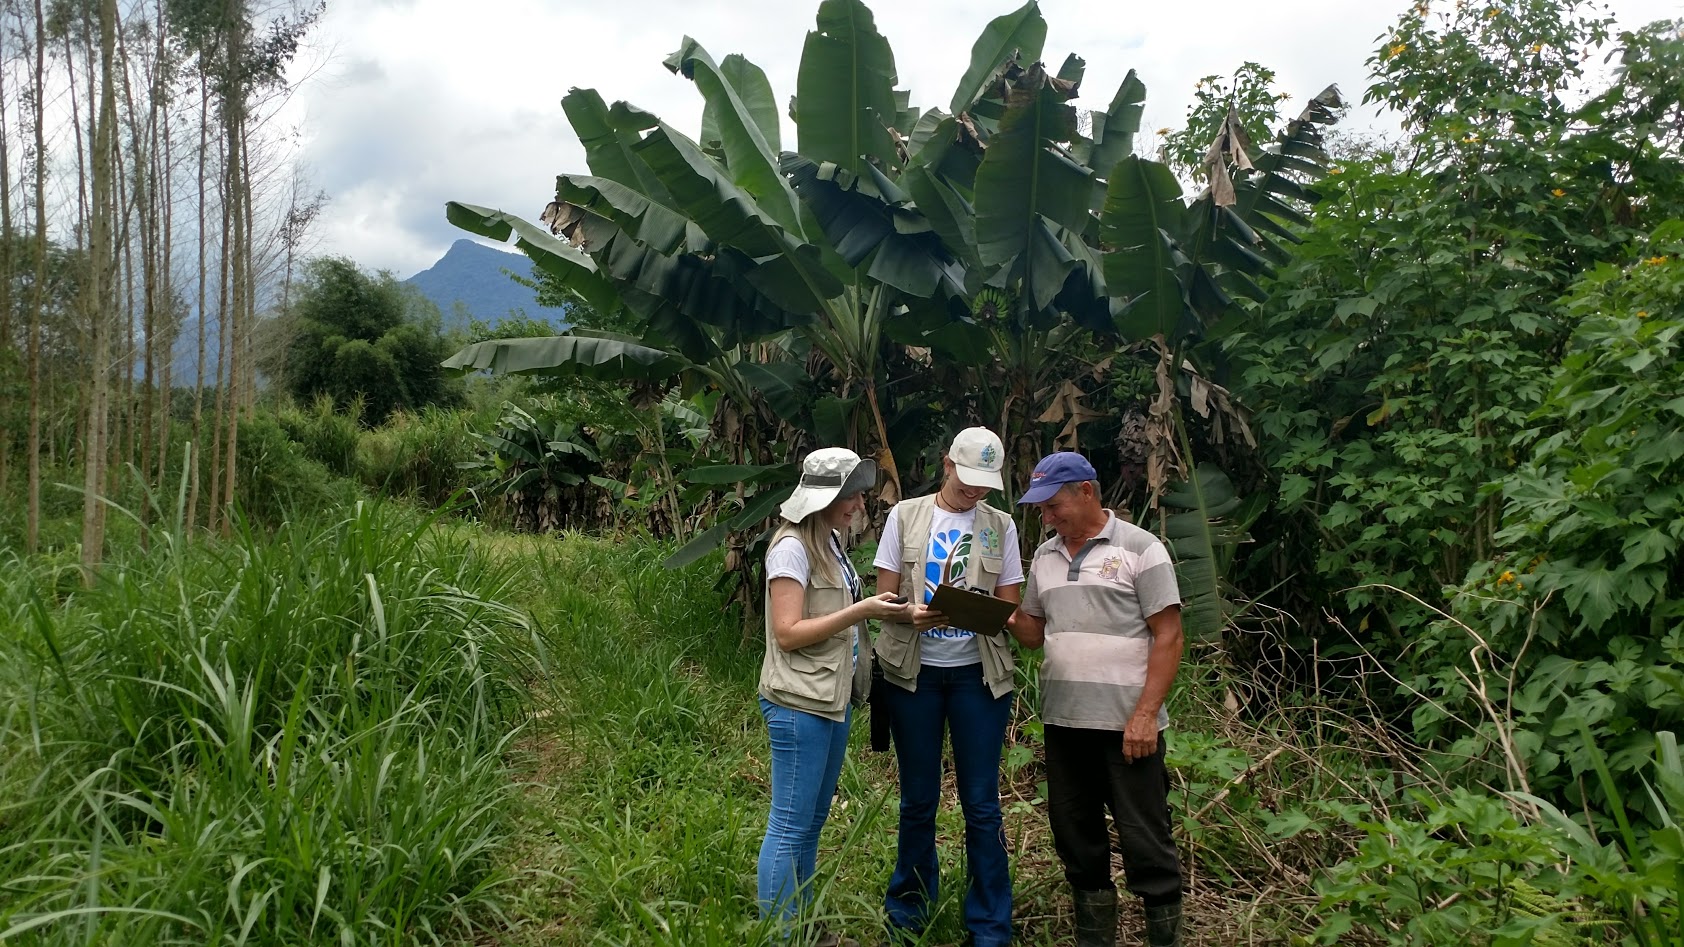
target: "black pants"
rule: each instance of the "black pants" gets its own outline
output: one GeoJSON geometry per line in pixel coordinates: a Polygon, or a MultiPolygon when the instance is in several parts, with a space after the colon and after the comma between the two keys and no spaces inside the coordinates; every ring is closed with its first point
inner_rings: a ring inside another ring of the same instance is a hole
{"type": "Polygon", "coordinates": [[[1111,889],[1110,836],[1104,816],[1108,806],[1117,830],[1128,890],[1140,897],[1147,907],[1181,901],[1181,878],[1178,854],[1172,833],[1168,797],[1169,784],[1162,737],[1153,756],[1126,763],[1122,755],[1123,732],[1048,726],[1044,728],[1048,781],[1048,811],[1057,852],[1065,867],[1066,879],[1077,890],[1111,889]]]}

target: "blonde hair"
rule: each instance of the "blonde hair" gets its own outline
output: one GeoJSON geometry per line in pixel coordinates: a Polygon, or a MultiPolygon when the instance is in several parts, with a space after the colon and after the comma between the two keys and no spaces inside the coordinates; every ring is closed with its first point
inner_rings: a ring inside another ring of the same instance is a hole
{"type": "MultiPolygon", "coordinates": [[[[828,524],[823,514],[827,508],[844,499],[840,497],[825,508],[811,512],[791,528],[802,544],[808,559],[810,574],[821,576],[841,587],[843,579],[839,565],[830,547],[830,541],[834,530],[828,524]]],[[[838,545],[846,551],[846,536],[844,532],[837,536],[838,545]]]]}

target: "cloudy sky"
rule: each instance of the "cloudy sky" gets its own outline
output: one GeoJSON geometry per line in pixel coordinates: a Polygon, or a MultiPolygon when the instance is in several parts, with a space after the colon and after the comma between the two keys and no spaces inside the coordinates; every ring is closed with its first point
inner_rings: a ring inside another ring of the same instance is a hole
{"type": "MultiPolygon", "coordinates": [[[[693,132],[700,120],[701,98],[692,83],[666,71],[660,62],[691,34],[717,59],[740,52],[765,70],[781,103],[794,92],[800,50],[818,0],[332,0],[296,70],[304,82],[292,105],[310,175],[332,198],[321,219],[318,252],[340,254],[405,277],[432,264],[461,234],[443,219],[447,199],[493,206],[534,218],[551,197],[556,173],[586,171],[583,156],[558,104],[571,87],[596,87],[608,102],[624,99],[654,112],[682,131],[693,132]]],[[[1143,130],[1181,124],[1199,76],[1230,73],[1248,59],[1275,69],[1290,111],[1331,82],[1356,102],[1367,84],[1364,62],[1405,4],[1404,0],[1147,0],[1040,0],[1049,29],[1043,57],[1055,67],[1071,51],[1088,62],[1079,106],[1102,109],[1129,68],[1136,69],[1149,90],[1143,130]]],[[[970,47],[987,21],[1018,6],[1019,0],[868,0],[896,55],[900,83],[920,108],[946,104],[968,63],[970,47]]],[[[1613,0],[1609,7],[1625,28],[1684,13],[1684,0],[1613,0]]],[[[1353,123],[1385,124],[1369,110],[1357,110],[1353,123]]]]}

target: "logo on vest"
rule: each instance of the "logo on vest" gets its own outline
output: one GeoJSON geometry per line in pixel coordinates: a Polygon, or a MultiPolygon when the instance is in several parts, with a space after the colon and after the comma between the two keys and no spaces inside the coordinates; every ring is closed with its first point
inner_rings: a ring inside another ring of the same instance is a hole
{"type": "Polygon", "coordinates": [[[978,539],[983,554],[991,556],[999,555],[1001,550],[1001,539],[999,534],[993,527],[987,527],[980,531],[978,539]]]}

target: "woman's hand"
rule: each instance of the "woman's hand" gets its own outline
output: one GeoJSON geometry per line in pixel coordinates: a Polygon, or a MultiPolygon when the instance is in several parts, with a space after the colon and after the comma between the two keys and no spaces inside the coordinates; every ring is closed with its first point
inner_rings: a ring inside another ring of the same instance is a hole
{"type": "Polygon", "coordinates": [[[859,603],[863,610],[865,618],[906,623],[911,617],[913,606],[901,600],[896,592],[882,592],[872,597],[864,599],[859,603]]]}
{"type": "Polygon", "coordinates": [[[920,632],[947,625],[950,621],[944,613],[934,610],[923,604],[919,604],[913,608],[911,615],[912,624],[920,632]]]}

